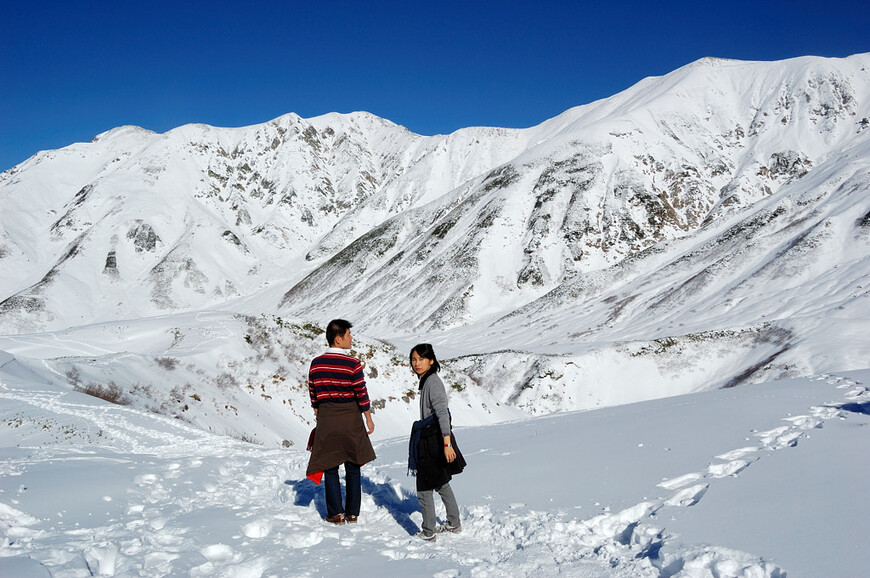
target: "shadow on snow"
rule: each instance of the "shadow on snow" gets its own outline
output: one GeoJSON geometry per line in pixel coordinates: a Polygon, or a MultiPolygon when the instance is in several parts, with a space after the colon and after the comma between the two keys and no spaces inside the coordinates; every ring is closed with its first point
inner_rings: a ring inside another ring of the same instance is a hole
{"type": "MultiPolygon", "coordinates": [[[[402,528],[410,535],[415,534],[419,529],[409,516],[419,510],[418,502],[414,493],[407,492],[399,486],[395,487],[388,482],[376,483],[366,476],[361,476],[361,485],[363,493],[371,495],[377,507],[386,509],[396,522],[402,528]]],[[[313,481],[307,478],[299,480],[285,480],[285,484],[293,488],[295,496],[293,504],[302,507],[310,507],[312,503],[322,518],[326,516],[326,507],[324,494],[313,481]]]]}
{"type": "Polygon", "coordinates": [[[858,413],[866,415],[870,415],[870,402],[864,402],[862,403],[846,403],[838,406],[838,408],[849,412],[858,413]]]}

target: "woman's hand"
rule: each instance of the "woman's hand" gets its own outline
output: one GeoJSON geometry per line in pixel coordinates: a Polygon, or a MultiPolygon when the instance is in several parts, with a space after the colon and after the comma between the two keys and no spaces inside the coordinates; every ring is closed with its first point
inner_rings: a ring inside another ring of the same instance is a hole
{"type": "Polygon", "coordinates": [[[456,459],[456,455],[455,451],[452,446],[451,437],[449,436],[444,436],[444,449],[445,457],[448,463],[452,463],[456,459]]]}

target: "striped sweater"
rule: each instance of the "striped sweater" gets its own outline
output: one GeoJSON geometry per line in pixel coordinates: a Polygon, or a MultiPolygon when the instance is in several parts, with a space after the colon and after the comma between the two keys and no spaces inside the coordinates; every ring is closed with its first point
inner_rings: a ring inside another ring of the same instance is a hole
{"type": "Polygon", "coordinates": [[[312,407],[316,408],[323,402],[336,402],[343,403],[356,402],[360,411],[364,412],[370,410],[370,404],[363,372],[363,367],[359,361],[336,348],[331,348],[325,353],[315,358],[311,363],[309,370],[309,394],[312,407]]]}

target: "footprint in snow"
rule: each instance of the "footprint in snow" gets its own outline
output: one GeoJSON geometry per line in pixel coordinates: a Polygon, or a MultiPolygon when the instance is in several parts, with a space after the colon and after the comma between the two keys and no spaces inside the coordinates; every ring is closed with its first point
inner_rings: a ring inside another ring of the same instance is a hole
{"type": "Polygon", "coordinates": [[[860,386],[855,388],[848,392],[845,396],[848,399],[858,399],[864,397],[868,393],[868,389],[862,386],[860,386]]]}
{"type": "Polygon", "coordinates": [[[726,461],[730,461],[742,458],[748,455],[759,451],[761,448],[751,446],[749,447],[740,448],[715,456],[718,459],[726,461]]]}
{"type": "Polygon", "coordinates": [[[89,570],[95,575],[108,575],[110,576],[115,574],[119,551],[119,549],[115,544],[110,544],[104,547],[90,547],[85,550],[84,555],[89,570]]]}
{"type": "Polygon", "coordinates": [[[797,446],[798,440],[803,434],[801,430],[796,431],[793,427],[783,426],[762,432],[758,432],[753,435],[760,438],[765,447],[775,450],[787,447],[793,447],[797,446]]]}
{"type": "Polygon", "coordinates": [[[690,473],[678,477],[665,480],[657,485],[667,490],[673,490],[677,489],[701,479],[703,475],[699,473],[690,473]]]}
{"type": "Polygon", "coordinates": [[[324,537],[322,530],[316,528],[305,531],[300,531],[289,534],[284,540],[285,545],[297,549],[308,548],[316,545],[323,541],[324,537]]]}
{"type": "Polygon", "coordinates": [[[246,524],[242,527],[242,531],[246,537],[256,539],[265,538],[270,534],[273,528],[273,524],[271,520],[261,519],[246,524]]]}
{"type": "Polygon", "coordinates": [[[709,486],[708,484],[698,484],[684,489],[677,492],[665,502],[665,506],[685,507],[689,507],[697,504],[706,493],[709,486]]]}
{"type": "Polygon", "coordinates": [[[134,477],[134,483],[141,486],[153,484],[159,480],[158,476],[154,474],[142,474],[134,477]]]}
{"type": "Polygon", "coordinates": [[[828,382],[830,384],[836,384],[837,389],[844,389],[858,384],[853,380],[849,379],[837,378],[829,379],[828,382]]]}
{"type": "Polygon", "coordinates": [[[223,544],[212,544],[201,549],[200,552],[207,560],[214,562],[225,562],[232,561],[235,556],[235,552],[231,546],[223,544]]]}
{"type": "Polygon", "coordinates": [[[823,426],[823,420],[815,417],[804,415],[795,416],[784,418],[784,421],[789,421],[793,423],[795,427],[806,430],[813,429],[821,429],[823,426]]]}
{"type": "Polygon", "coordinates": [[[714,478],[722,478],[736,475],[745,469],[750,465],[750,461],[739,459],[728,462],[719,464],[712,464],[707,468],[708,475],[714,478]]]}

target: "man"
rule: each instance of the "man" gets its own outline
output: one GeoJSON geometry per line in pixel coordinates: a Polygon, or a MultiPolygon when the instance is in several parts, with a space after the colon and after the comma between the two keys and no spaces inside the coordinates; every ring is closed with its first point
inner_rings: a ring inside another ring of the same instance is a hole
{"type": "Polygon", "coordinates": [[[329,349],[311,362],[309,373],[309,395],[317,422],[311,454],[306,476],[319,484],[321,477],[325,478],[325,492],[327,511],[326,521],[335,524],[356,523],[359,515],[361,500],[360,467],[376,458],[369,436],[374,428],[362,364],[350,355],[352,344],[351,323],[342,319],[334,319],[327,325],[326,334],[329,349]],[[346,503],[343,508],[338,468],[343,463],[345,470],[346,503]],[[364,416],[365,428],[360,415],[364,416]]]}

